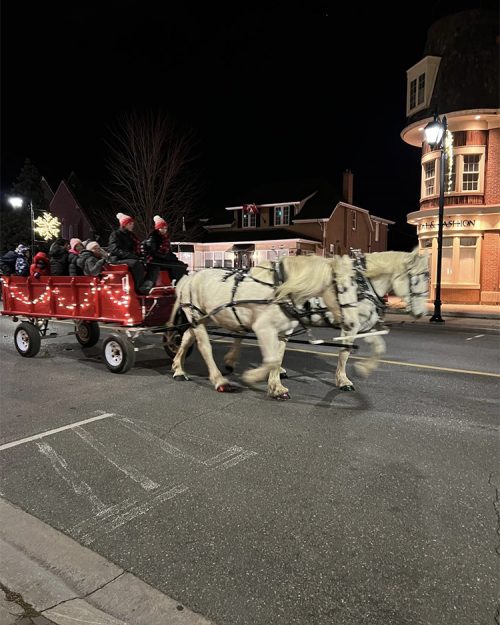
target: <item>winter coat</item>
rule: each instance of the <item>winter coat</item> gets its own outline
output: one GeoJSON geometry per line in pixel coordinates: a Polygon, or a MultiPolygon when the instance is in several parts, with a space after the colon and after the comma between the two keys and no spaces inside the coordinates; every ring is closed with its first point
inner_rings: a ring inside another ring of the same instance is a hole
{"type": "Polygon", "coordinates": [[[68,251],[65,247],[65,242],[61,239],[57,239],[51,246],[49,250],[50,263],[51,275],[69,275],[68,262],[68,251]]]}
{"type": "Polygon", "coordinates": [[[150,233],[148,237],[143,243],[143,248],[148,261],[153,262],[167,262],[171,260],[177,260],[176,254],[171,253],[170,240],[167,234],[162,235],[159,231],[155,229],[150,233]]]}
{"type": "Polygon", "coordinates": [[[23,251],[18,251],[19,247],[28,252],[28,248],[20,244],[16,249],[7,252],[0,258],[0,274],[9,275],[28,276],[30,267],[28,259],[23,251]]]}
{"type": "Polygon", "coordinates": [[[51,275],[50,262],[49,258],[45,252],[38,252],[34,257],[33,262],[30,267],[30,275],[36,277],[51,275]]]}
{"type": "Polygon", "coordinates": [[[106,262],[106,258],[99,258],[95,256],[92,252],[88,250],[84,250],[79,254],[76,262],[78,267],[82,270],[84,275],[97,276],[102,272],[103,266],[106,262]]]}
{"type": "Polygon", "coordinates": [[[128,230],[120,228],[112,232],[109,239],[108,250],[110,256],[109,261],[113,263],[118,263],[122,260],[129,259],[139,260],[141,249],[140,241],[134,233],[128,230]]]}
{"type": "Polygon", "coordinates": [[[79,253],[71,249],[68,254],[68,260],[69,276],[80,276],[84,275],[83,269],[78,266],[78,260],[80,256],[83,251],[79,253]]]}

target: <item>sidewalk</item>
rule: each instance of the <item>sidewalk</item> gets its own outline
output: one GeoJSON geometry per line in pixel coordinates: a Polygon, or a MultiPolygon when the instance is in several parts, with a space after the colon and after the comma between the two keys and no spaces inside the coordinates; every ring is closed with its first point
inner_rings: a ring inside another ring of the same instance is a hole
{"type": "Polygon", "coordinates": [[[0,591],[0,625],[74,625],[78,624],[113,625],[214,625],[211,621],[194,612],[88,548],[82,546],[71,538],[0,497],[0,550],[2,562],[0,569],[0,583],[4,589],[14,589],[16,594],[6,594],[17,601],[4,601],[6,593],[0,591]]]}

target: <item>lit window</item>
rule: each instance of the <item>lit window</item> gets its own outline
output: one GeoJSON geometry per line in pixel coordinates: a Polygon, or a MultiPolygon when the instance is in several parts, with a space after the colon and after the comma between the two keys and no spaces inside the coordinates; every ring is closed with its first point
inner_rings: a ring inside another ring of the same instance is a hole
{"type": "Polygon", "coordinates": [[[378,242],[380,239],[380,222],[375,222],[375,242],[378,242]]]}
{"type": "Polygon", "coordinates": [[[463,163],[462,186],[463,191],[479,191],[479,172],[480,154],[465,154],[463,158],[464,159],[463,163]]]}
{"type": "Polygon", "coordinates": [[[460,237],[459,242],[459,253],[458,264],[459,270],[458,281],[466,283],[474,283],[476,272],[476,253],[477,237],[460,237]]]}
{"type": "Polygon", "coordinates": [[[424,183],[425,195],[426,197],[435,194],[435,190],[436,160],[428,161],[424,164],[424,183]]]}

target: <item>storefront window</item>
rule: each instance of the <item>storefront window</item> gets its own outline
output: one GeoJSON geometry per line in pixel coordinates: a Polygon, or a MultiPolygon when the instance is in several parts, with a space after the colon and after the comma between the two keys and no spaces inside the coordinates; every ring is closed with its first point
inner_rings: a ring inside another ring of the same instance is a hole
{"type": "Polygon", "coordinates": [[[460,237],[459,244],[459,282],[472,283],[475,279],[476,246],[477,242],[477,237],[460,237]]]}
{"type": "Polygon", "coordinates": [[[453,275],[453,238],[448,237],[443,239],[442,256],[442,280],[448,282],[452,281],[453,275]]]}

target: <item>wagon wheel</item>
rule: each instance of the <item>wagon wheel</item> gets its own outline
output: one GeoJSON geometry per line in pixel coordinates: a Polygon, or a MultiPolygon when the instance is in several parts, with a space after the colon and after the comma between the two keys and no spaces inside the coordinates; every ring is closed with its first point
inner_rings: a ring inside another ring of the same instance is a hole
{"type": "Polygon", "coordinates": [[[134,347],[130,340],[117,334],[112,334],[105,339],[103,345],[103,355],[106,365],[111,372],[116,373],[124,373],[134,366],[135,362],[135,352],[134,347]]]}
{"type": "Polygon", "coordinates": [[[95,345],[98,341],[100,336],[100,330],[98,322],[94,321],[75,321],[75,333],[77,340],[82,347],[91,347],[95,345]]]}
{"type": "MultiPolygon", "coordinates": [[[[177,311],[173,324],[175,327],[166,331],[163,335],[163,346],[168,356],[173,360],[175,357],[182,341],[182,337],[187,328],[189,323],[182,309],[177,311]],[[176,327],[178,326],[182,326],[186,323],[186,327],[176,327]]],[[[191,344],[186,353],[186,358],[192,353],[193,347],[191,344]]]]}
{"type": "Polygon", "coordinates": [[[41,346],[41,337],[39,329],[34,324],[27,322],[21,322],[16,328],[14,336],[15,346],[19,354],[24,357],[33,357],[37,355],[41,346]]]}

